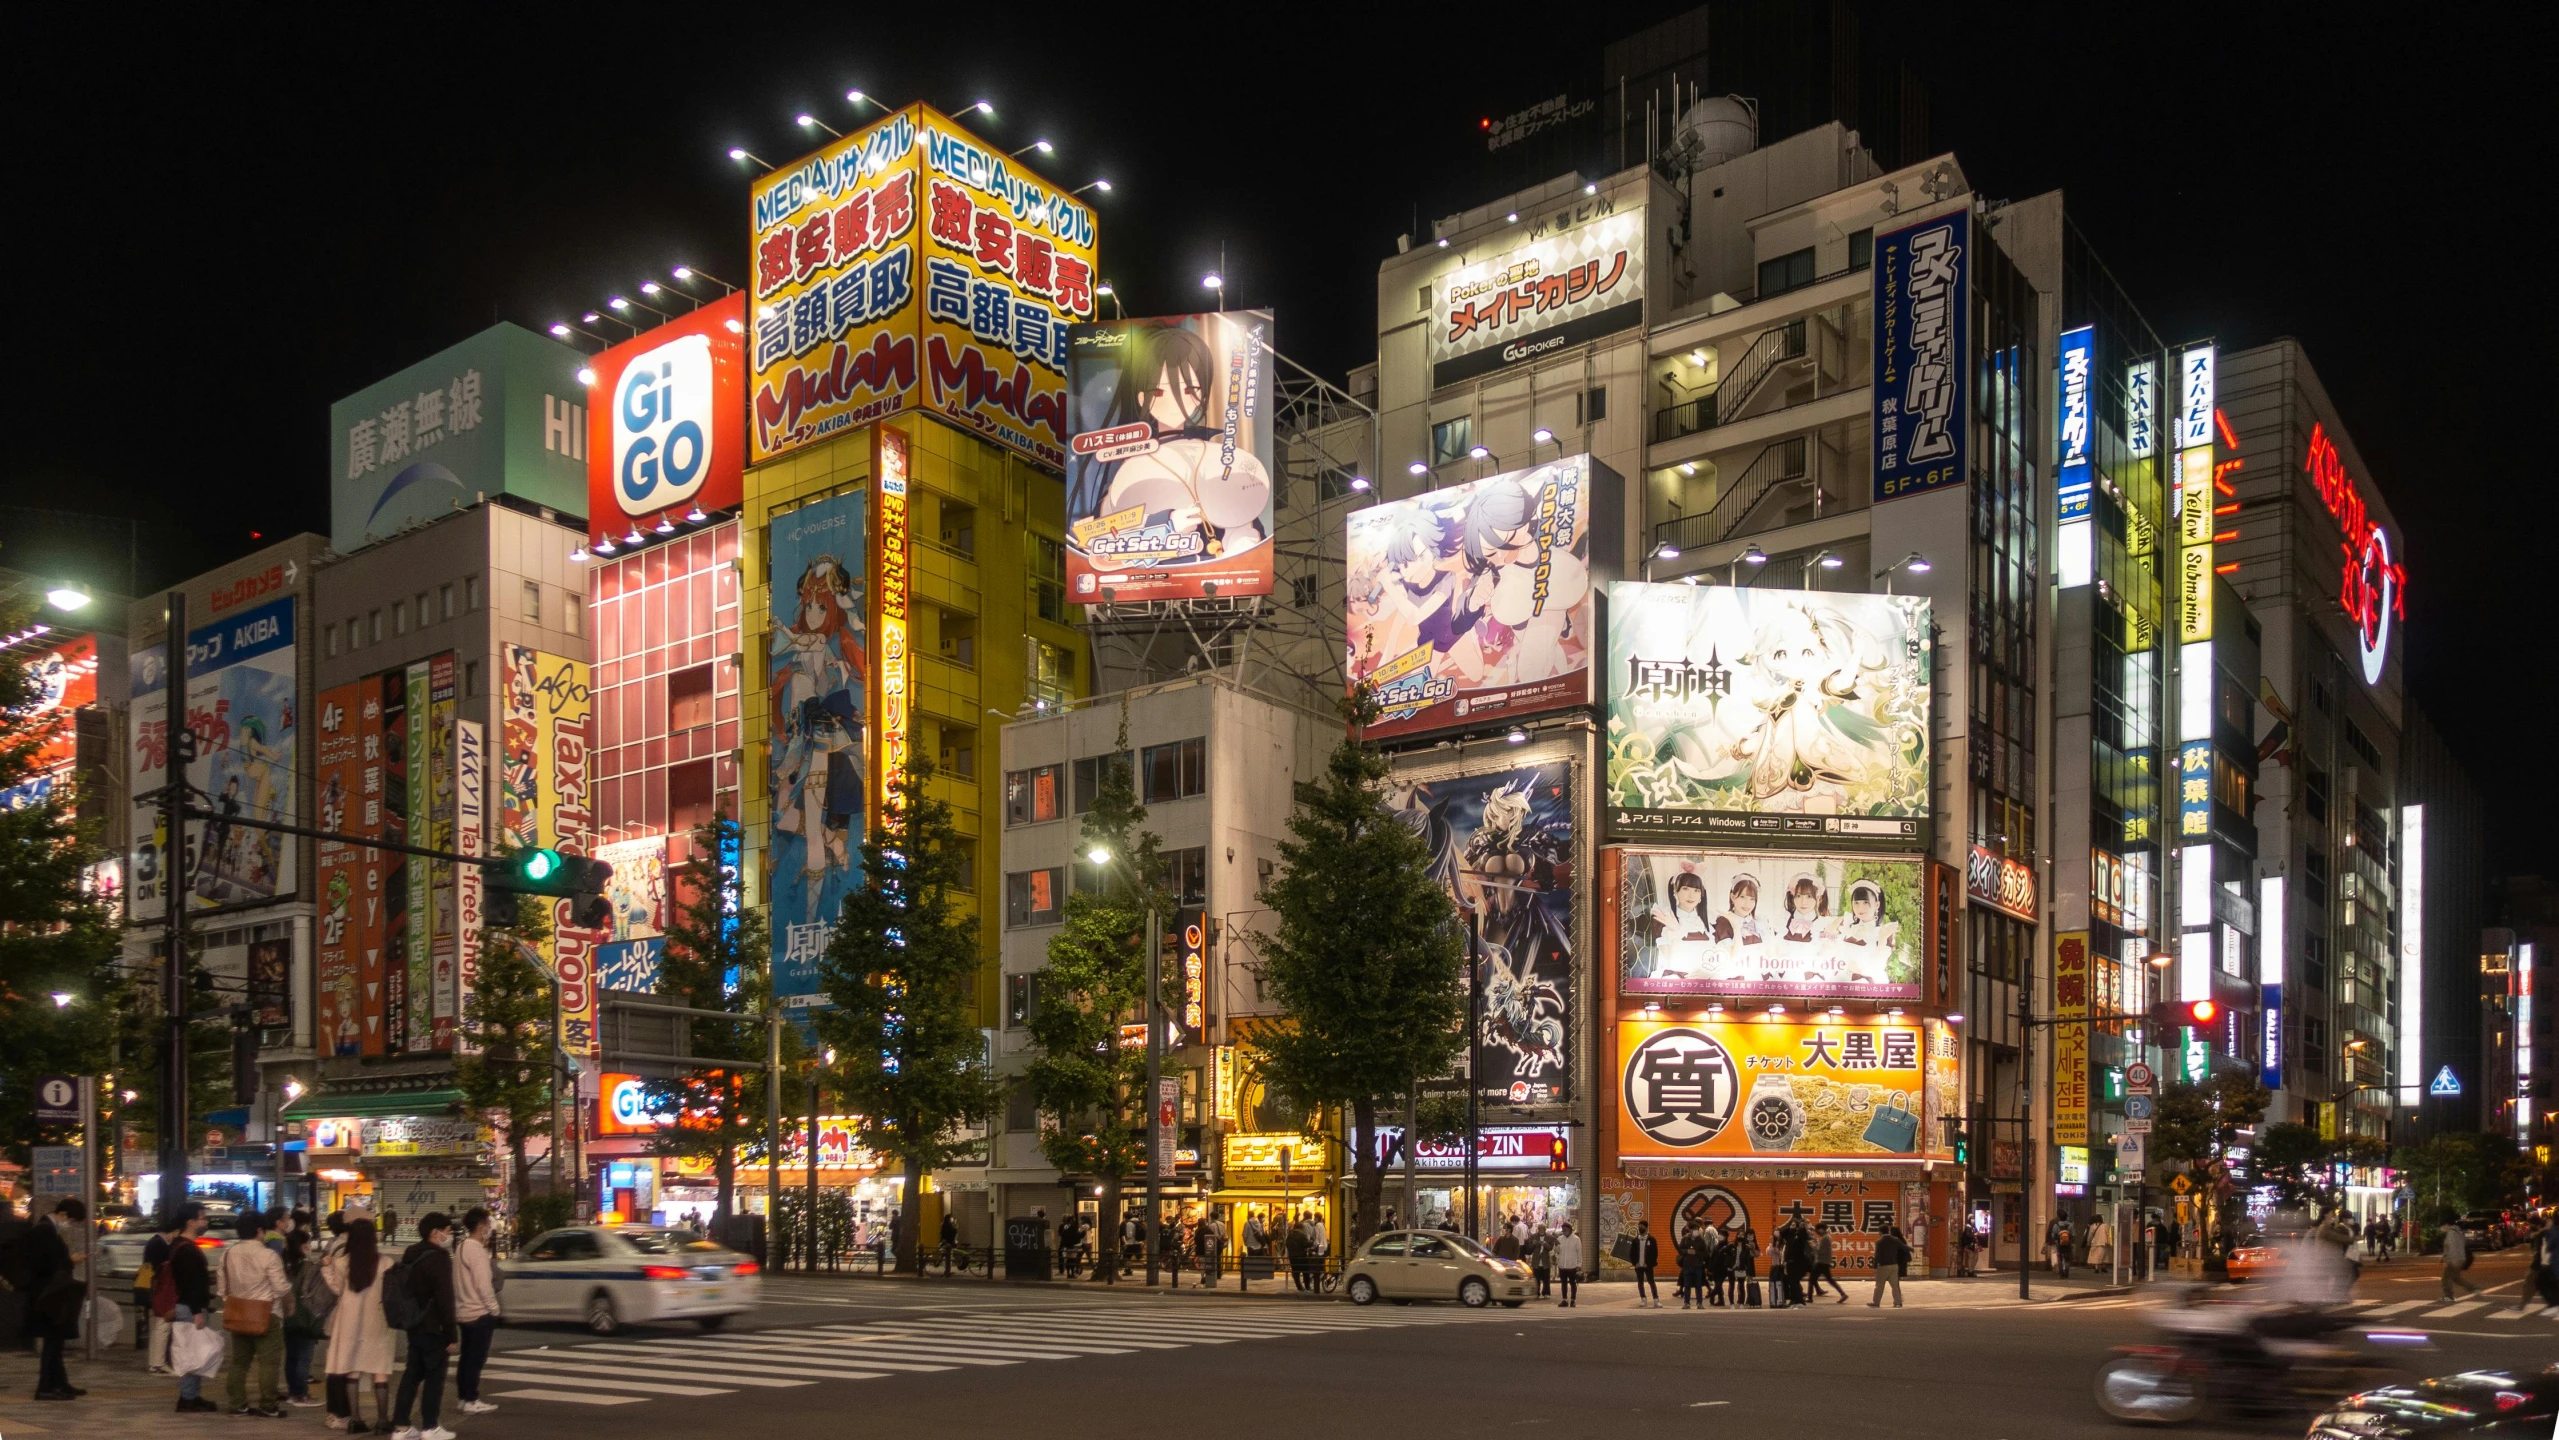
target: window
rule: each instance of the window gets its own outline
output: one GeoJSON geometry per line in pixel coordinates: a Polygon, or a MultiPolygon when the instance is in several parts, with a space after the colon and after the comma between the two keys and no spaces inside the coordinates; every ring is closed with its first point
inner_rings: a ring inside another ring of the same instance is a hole
{"type": "Polygon", "coordinates": [[[1006,924],[1014,927],[1054,923],[1060,918],[1065,892],[1065,873],[1062,866],[1010,873],[1006,876],[1006,924]]]}
{"type": "Polygon", "coordinates": [[[457,615],[455,588],[450,582],[440,586],[440,613],[443,619],[452,619],[457,615]]]}
{"type": "Polygon", "coordinates": [[[977,859],[978,855],[976,839],[970,837],[955,837],[951,843],[951,850],[957,861],[954,888],[963,893],[975,894],[976,889],[977,859]]]}
{"type": "Polygon", "coordinates": [[[1066,623],[1063,549],[1061,541],[1043,535],[1031,534],[1026,537],[1034,588],[1035,611],[1041,619],[1060,624],[1066,623]]]}
{"type": "Polygon", "coordinates": [[[1194,738],[1168,744],[1145,747],[1141,753],[1139,771],[1143,803],[1150,805],[1200,795],[1205,789],[1205,738],[1194,738]]]}
{"type": "Polygon", "coordinates": [[[976,508],[944,497],[939,504],[939,531],[942,544],[961,553],[974,555],[976,508]]]}
{"type": "Polygon", "coordinates": [[[1314,607],[1320,600],[1320,579],[1312,575],[1291,577],[1290,582],[1291,605],[1302,609],[1314,607]]]}
{"type": "Polygon", "coordinates": [[[480,671],[479,662],[475,660],[466,660],[463,664],[463,694],[466,699],[480,698],[480,671]]]}
{"type": "Polygon", "coordinates": [[[2376,747],[2360,726],[2350,718],[2344,722],[2344,732],[2347,745],[2370,766],[2377,770],[2382,768],[2381,757],[2376,747]]]}
{"type": "Polygon", "coordinates": [[[522,583],[522,618],[531,624],[539,624],[541,619],[541,594],[539,582],[527,580],[522,583]]]}
{"type": "Polygon", "coordinates": [[[941,608],[937,613],[938,650],[942,659],[959,666],[975,668],[975,618],[964,613],[941,608]]]}
{"type": "Polygon", "coordinates": [[[1417,287],[1417,311],[1426,312],[1430,309],[1432,297],[1432,287],[1426,283],[1417,287]]]}
{"type": "Polygon", "coordinates": [[[2304,793],[2304,809],[2311,820],[2322,824],[2326,823],[2329,801],[2329,784],[2327,775],[2305,760],[2302,770],[2302,782],[2304,793]]]}
{"type": "Polygon", "coordinates": [[[977,733],[976,728],[946,724],[939,727],[939,750],[937,765],[943,774],[955,779],[966,780],[973,779],[977,733]]]}
{"type": "Polygon", "coordinates": [[[1814,279],[1814,250],[1809,246],[1789,254],[1759,262],[1757,298],[1764,299],[1809,285],[1814,279]]]}
{"type": "Polygon", "coordinates": [[[349,615],[345,623],[346,645],[349,650],[361,647],[365,643],[361,616],[349,615]]]}
{"type": "Polygon", "coordinates": [[[1079,815],[1089,812],[1095,805],[1109,766],[1114,761],[1127,768],[1133,786],[1135,771],[1135,756],[1133,752],[1120,752],[1116,754],[1082,758],[1074,762],[1073,810],[1079,815]]]}
{"type": "Polygon", "coordinates": [[[1587,388],[1577,399],[1577,423],[1586,426],[1605,419],[1607,414],[1607,392],[1604,386],[1587,388]]]}
{"type": "Polygon", "coordinates": [[[1467,457],[1472,445],[1471,430],[1471,416],[1461,416],[1432,425],[1432,464],[1436,466],[1467,457]]]}
{"type": "Polygon", "coordinates": [[[1852,233],[1848,238],[1848,270],[1852,272],[1864,271],[1872,267],[1873,228],[1869,227],[1852,233]]]}
{"type": "Polygon", "coordinates": [[[2303,948],[2305,978],[2310,988],[2324,993],[2328,991],[2328,956],[2327,941],[2324,936],[2310,935],[2305,938],[2303,948]]]}
{"type": "Polygon", "coordinates": [[[369,621],[370,642],[379,643],[384,639],[384,613],[379,607],[370,612],[369,621]]]}
{"type": "Polygon", "coordinates": [[[1061,766],[1050,765],[1009,772],[1006,777],[1007,825],[1039,823],[1060,818],[1059,787],[1061,766]]]}
{"type": "Polygon", "coordinates": [[[1042,710],[1058,709],[1069,697],[1074,678],[1074,655],[1069,649],[1026,636],[1028,644],[1027,667],[1029,671],[1027,689],[1029,698],[1042,710]]]}
{"type": "Polygon", "coordinates": [[[331,657],[337,656],[339,648],[339,634],[337,625],[333,623],[324,625],[324,655],[331,657]]]}
{"type": "MultiPolygon", "coordinates": [[[[1006,976],[1007,1001],[1006,1008],[1006,1023],[1010,1029],[1028,1025],[1036,1017],[1041,997],[1041,976],[1034,974],[1015,974],[1006,976]]],[[[1032,1126],[1027,1122],[1010,1126],[1016,1129],[1028,1129],[1032,1126]]],[[[1028,1089],[1026,1085],[1017,1095],[1027,1096],[1028,1089]]]]}
{"type": "Polygon", "coordinates": [[[563,591],[562,625],[569,636],[583,636],[583,597],[580,593],[563,591]]]}
{"type": "Polygon", "coordinates": [[[391,633],[396,637],[405,633],[407,618],[407,601],[398,601],[391,606],[391,633]]]}
{"type": "MultiPolygon", "coordinates": [[[[1006,1127],[1007,1131],[1026,1132],[1038,1129],[1038,1107],[1035,1093],[1028,1083],[1017,1083],[1008,1094],[1006,1104],[1006,1127]]],[[[1033,977],[1014,977],[1025,981],[1033,977]]]]}
{"type": "Polygon", "coordinates": [[[669,674],[666,681],[668,706],[667,733],[676,734],[711,724],[713,717],[713,666],[705,664],[669,674]]]}
{"type": "Polygon", "coordinates": [[[1162,857],[1165,867],[1165,883],[1175,896],[1175,903],[1184,906],[1205,905],[1207,900],[1208,851],[1204,846],[1164,852],[1162,857]]]}
{"type": "Polygon", "coordinates": [[[480,578],[475,574],[464,578],[465,610],[475,612],[481,608],[480,578]]]}
{"type": "Polygon", "coordinates": [[[435,622],[436,616],[430,592],[420,591],[415,598],[417,625],[421,630],[435,622]]]}
{"type": "Polygon", "coordinates": [[[1409,1237],[1401,1232],[1379,1237],[1373,1241],[1365,1253],[1368,1257],[1401,1257],[1405,1255],[1409,1237]]]}

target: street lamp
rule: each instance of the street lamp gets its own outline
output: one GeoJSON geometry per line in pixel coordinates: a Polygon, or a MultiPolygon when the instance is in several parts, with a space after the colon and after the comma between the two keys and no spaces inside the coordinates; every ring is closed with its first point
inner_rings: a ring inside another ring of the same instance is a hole
{"type": "Polygon", "coordinates": [[[854,105],[869,104],[887,114],[889,107],[857,88],[848,90],[845,94],[846,101],[854,105]]]}
{"type": "Polygon", "coordinates": [[[1417,460],[1408,464],[1408,473],[1417,479],[1430,474],[1432,467],[1423,461],[1417,460]]]}
{"type": "Polygon", "coordinates": [[[772,164],[742,147],[732,146],[727,153],[729,158],[735,161],[750,161],[769,170],[773,168],[772,164]]]}
{"type": "Polygon", "coordinates": [[[801,113],[796,118],[796,123],[805,128],[815,128],[824,131],[834,138],[842,138],[842,133],[827,125],[809,113],[801,113]]]}
{"type": "Polygon", "coordinates": [[[76,997],[70,992],[56,991],[51,993],[50,998],[58,1009],[69,1007],[76,997]]]}
{"type": "Polygon", "coordinates": [[[1541,447],[1555,442],[1555,437],[1551,429],[1544,427],[1539,427],[1532,432],[1533,447],[1541,447]]]}
{"type": "Polygon", "coordinates": [[[1652,567],[1656,560],[1668,561],[1678,559],[1681,553],[1677,545],[1667,539],[1656,544],[1643,560],[1643,578],[1648,584],[1653,580],[1652,567]]]}
{"type": "Polygon", "coordinates": [[[1844,559],[1832,550],[1825,548],[1815,552],[1805,565],[1803,590],[1809,591],[1814,588],[1815,569],[1839,569],[1845,564],[1844,559]]]}
{"type": "Polygon", "coordinates": [[[1901,560],[1876,572],[1874,578],[1884,580],[1886,595],[1892,594],[1892,577],[1896,572],[1905,570],[1915,574],[1925,574],[1933,567],[1919,552],[1913,551],[1901,560]]]}
{"type": "Polygon", "coordinates": [[[1484,445],[1478,444],[1471,447],[1468,452],[1469,458],[1479,461],[1492,460],[1496,465],[1500,464],[1498,457],[1484,445]]]}
{"type": "Polygon", "coordinates": [[[1045,155],[1053,153],[1054,147],[1047,139],[1037,139],[1030,144],[1020,149],[1009,152],[1009,158],[1017,158],[1023,154],[1035,150],[1045,155]]]}
{"type": "Polygon", "coordinates": [[[1105,178],[1098,178],[1070,192],[1070,195],[1080,195],[1089,190],[1097,190],[1103,193],[1110,193],[1113,189],[1112,182],[1105,178]]]}
{"type": "Polygon", "coordinates": [[[68,612],[83,609],[91,603],[92,597],[85,587],[73,580],[56,586],[46,592],[46,601],[57,609],[68,612]]]}
{"type": "Polygon", "coordinates": [[[1124,318],[1124,311],[1114,286],[1107,279],[1097,285],[1094,293],[1097,298],[1107,298],[1112,301],[1116,318],[1124,318]]]}
{"type": "MultiPolygon", "coordinates": [[[[1166,1147],[1159,1132],[1168,1119],[1162,1114],[1161,1083],[1164,1038],[1160,999],[1162,920],[1152,893],[1130,866],[1127,873],[1147,914],[1145,1021],[1147,1073],[1144,1095],[1147,1120],[1146,1129],[1145,1234],[1147,1238],[1148,1285],[1157,1284],[1161,1242],[1160,1194],[1163,1177],[1158,1157],[1166,1147]]],[[[1106,846],[1096,845],[1086,851],[1086,859],[1098,868],[1118,859],[1106,846]]]]}
{"type": "Polygon", "coordinates": [[[1728,586],[1737,586],[1738,566],[1745,563],[1756,567],[1764,565],[1769,558],[1763,550],[1754,543],[1750,545],[1728,565],[1728,586]]]}

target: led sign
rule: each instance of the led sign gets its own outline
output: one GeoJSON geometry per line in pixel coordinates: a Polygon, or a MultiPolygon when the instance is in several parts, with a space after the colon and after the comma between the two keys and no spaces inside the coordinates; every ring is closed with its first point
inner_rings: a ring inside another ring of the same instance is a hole
{"type": "Polygon", "coordinates": [[[2393,619],[2404,619],[2405,569],[2394,559],[2386,532],[2369,514],[2365,502],[2322,424],[2315,423],[2305,463],[2321,500],[2340,527],[2343,559],[2340,602],[2348,617],[2357,624],[2363,672],[2368,685],[2379,684],[2393,619]]]}

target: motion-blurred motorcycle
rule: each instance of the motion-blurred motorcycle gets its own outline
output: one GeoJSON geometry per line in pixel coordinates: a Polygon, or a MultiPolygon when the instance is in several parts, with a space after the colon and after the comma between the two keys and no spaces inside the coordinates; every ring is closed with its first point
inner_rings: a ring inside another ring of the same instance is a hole
{"type": "Polygon", "coordinates": [[[2165,1425],[2188,1424],[2216,1406],[2236,1415],[2258,1417],[2313,1413],[2344,1395],[2409,1383],[2416,1377],[2370,1346],[2395,1340],[2407,1346],[2423,1346],[2424,1336],[2364,1336],[2365,1347],[2341,1342],[2339,1338],[2356,1327],[2346,1315],[2316,1306],[2191,1299],[2188,1303],[2158,1312],[2156,1342],[2115,1348],[2098,1370],[2093,1388],[2096,1405],[2107,1416],[2123,1422],[2165,1425]]]}

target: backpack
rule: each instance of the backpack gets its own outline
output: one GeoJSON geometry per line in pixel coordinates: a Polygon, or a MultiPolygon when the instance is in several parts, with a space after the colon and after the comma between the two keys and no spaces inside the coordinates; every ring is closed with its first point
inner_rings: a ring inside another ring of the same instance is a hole
{"type": "Polygon", "coordinates": [[[324,1261],[315,1257],[307,1257],[304,1263],[305,1272],[299,1286],[299,1314],[314,1331],[325,1325],[339,1300],[339,1295],[328,1286],[324,1273],[324,1261]]]}
{"type": "Polygon", "coordinates": [[[419,1277],[415,1265],[404,1259],[384,1270],[376,1282],[381,1290],[383,1311],[387,1326],[393,1331],[407,1331],[425,1324],[428,1310],[414,1288],[419,1277]]]}

